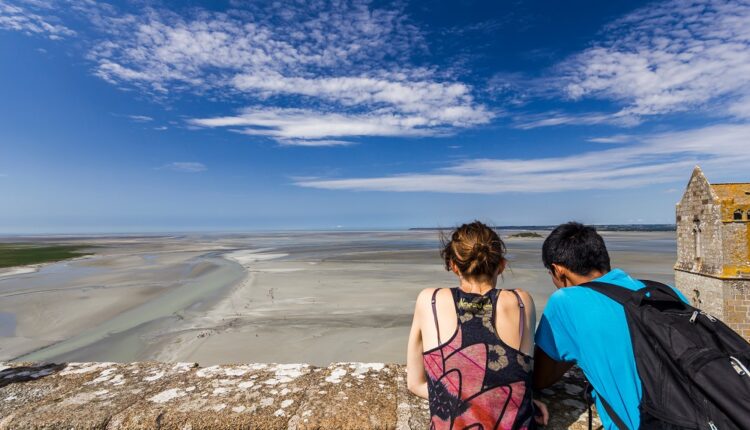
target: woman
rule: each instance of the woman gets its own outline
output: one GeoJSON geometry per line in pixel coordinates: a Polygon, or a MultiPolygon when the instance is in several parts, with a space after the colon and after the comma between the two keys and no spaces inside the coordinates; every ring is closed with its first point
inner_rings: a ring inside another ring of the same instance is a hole
{"type": "Polygon", "coordinates": [[[476,221],[461,226],[454,231],[441,252],[447,270],[453,271],[459,277],[459,287],[447,289],[425,289],[418,296],[407,350],[407,384],[410,391],[421,397],[429,399],[432,429],[470,429],[475,430],[506,429],[534,429],[537,423],[545,424],[548,416],[545,406],[531,399],[533,334],[536,316],[532,298],[525,291],[496,289],[497,280],[506,266],[505,245],[495,231],[482,223],[476,221]],[[535,402],[539,410],[535,419],[535,402]]]}

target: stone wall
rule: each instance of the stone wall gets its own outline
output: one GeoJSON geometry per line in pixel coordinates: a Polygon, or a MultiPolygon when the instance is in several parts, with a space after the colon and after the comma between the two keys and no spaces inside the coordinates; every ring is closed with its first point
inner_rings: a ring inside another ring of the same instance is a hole
{"type": "Polygon", "coordinates": [[[724,257],[724,266],[722,275],[729,277],[738,277],[747,276],[750,280],[750,223],[744,222],[729,222],[723,224],[723,248],[722,253],[724,257]]]}
{"type": "Polygon", "coordinates": [[[723,321],[750,342],[750,279],[726,280],[724,284],[724,312],[723,321]]]}
{"type": "MultiPolygon", "coordinates": [[[[46,364],[0,363],[0,429],[264,429],[377,429],[420,430],[429,428],[427,402],[407,392],[404,366],[375,363],[335,363],[323,368],[300,364],[258,364],[217,366],[201,368],[191,363],[144,363],[88,363],[46,364]]],[[[541,392],[542,400],[549,404],[552,420],[547,429],[587,429],[585,406],[581,398],[583,387],[580,372],[572,369],[561,382],[541,392]]],[[[595,415],[595,427],[601,427],[595,415]]]]}
{"type": "Polygon", "coordinates": [[[690,300],[692,305],[701,309],[715,316],[720,319],[724,320],[725,316],[724,312],[725,308],[724,281],[720,279],[703,275],[676,270],[675,273],[675,286],[690,300]]]}
{"type": "Polygon", "coordinates": [[[678,288],[691,302],[695,306],[719,318],[750,342],[750,279],[722,279],[676,270],[675,275],[675,283],[678,288]]]}

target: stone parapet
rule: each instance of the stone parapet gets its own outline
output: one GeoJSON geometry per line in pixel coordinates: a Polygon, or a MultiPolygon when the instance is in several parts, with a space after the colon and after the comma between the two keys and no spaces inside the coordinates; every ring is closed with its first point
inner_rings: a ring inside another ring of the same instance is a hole
{"type": "MultiPolygon", "coordinates": [[[[203,367],[190,363],[141,362],[137,363],[75,363],[53,364],[0,363],[0,429],[241,429],[370,429],[427,430],[429,416],[427,402],[411,394],[406,388],[404,365],[376,363],[334,363],[327,367],[316,367],[305,364],[246,364],[203,367]]],[[[542,400],[548,403],[552,417],[549,429],[587,429],[585,406],[581,396],[583,384],[580,372],[574,369],[558,384],[540,393],[542,400]]],[[[595,425],[600,426],[595,414],[595,425]]]]}

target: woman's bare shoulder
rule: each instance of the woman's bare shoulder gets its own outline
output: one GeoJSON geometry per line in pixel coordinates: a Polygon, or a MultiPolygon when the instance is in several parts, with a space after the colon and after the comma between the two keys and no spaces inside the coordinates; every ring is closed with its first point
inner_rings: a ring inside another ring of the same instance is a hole
{"type": "Polygon", "coordinates": [[[526,291],[522,289],[517,289],[514,291],[516,291],[526,306],[527,305],[534,305],[534,301],[532,295],[526,291]]]}
{"type": "Polygon", "coordinates": [[[416,312],[424,311],[431,306],[431,302],[433,294],[437,288],[426,288],[421,290],[418,295],[416,300],[416,304],[415,308],[416,312]]]}
{"type": "Polygon", "coordinates": [[[520,289],[513,290],[506,290],[509,292],[504,295],[504,299],[499,301],[501,305],[504,309],[518,307],[518,298],[512,293],[513,291],[518,294],[525,307],[530,307],[534,306],[534,302],[533,298],[527,291],[520,289]]]}
{"type": "Polygon", "coordinates": [[[431,305],[433,295],[435,294],[435,297],[446,297],[451,295],[449,288],[426,288],[421,290],[417,298],[417,306],[427,305],[431,305]],[[435,292],[436,290],[438,290],[436,295],[435,292]]]}

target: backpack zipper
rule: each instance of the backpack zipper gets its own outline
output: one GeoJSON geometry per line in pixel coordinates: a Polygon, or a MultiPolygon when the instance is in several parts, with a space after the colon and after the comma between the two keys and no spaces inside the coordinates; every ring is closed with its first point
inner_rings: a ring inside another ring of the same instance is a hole
{"type": "Polygon", "coordinates": [[[705,316],[712,322],[716,322],[717,320],[716,318],[709,314],[703,311],[700,311],[701,314],[705,316]]]}
{"type": "Polygon", "coordinates": [[[698,312],[697,310],[693,312],[689,320],[690,323],[695,323],[696,320],[698,315],[699,315],[699,310],[698,312]]]}
{"type": "Polygon", "coordinates": [[[708,424],[710,429],[713,430],[718,430],[718,429],[714,423],[712,422],[714,421],[709,421],[708,424]]]}
{"type": "Polygon", "coordinates": [[[733,367],[738,374],[742,376],[746,376],[750,375],[750,371],[736,358],[732,356],[730,356],[730,360],[733,367]]]}

